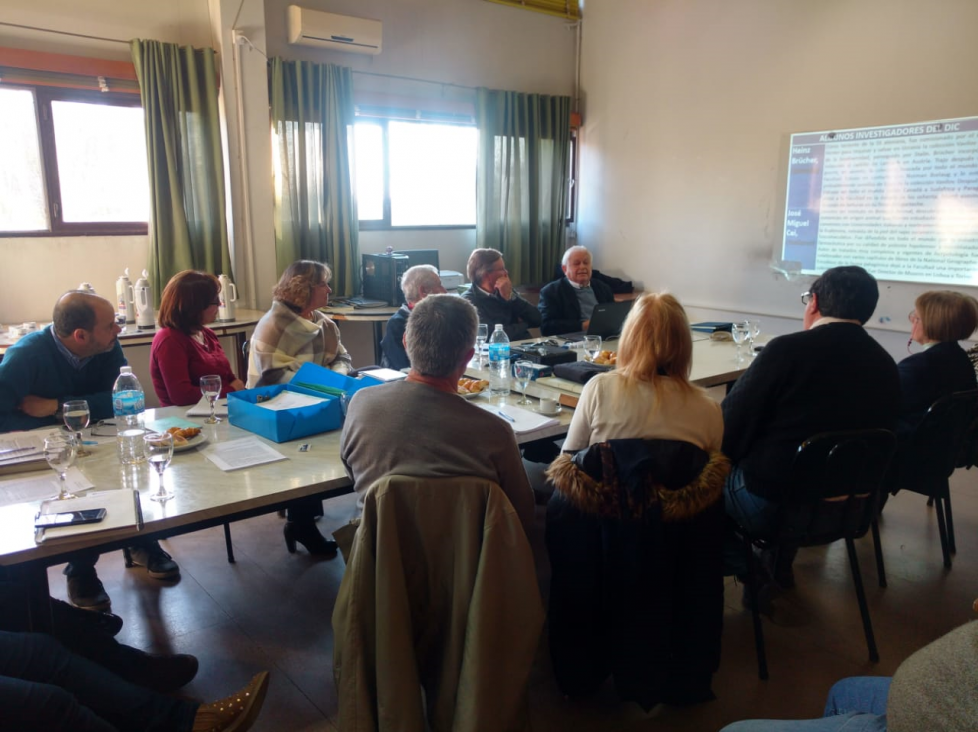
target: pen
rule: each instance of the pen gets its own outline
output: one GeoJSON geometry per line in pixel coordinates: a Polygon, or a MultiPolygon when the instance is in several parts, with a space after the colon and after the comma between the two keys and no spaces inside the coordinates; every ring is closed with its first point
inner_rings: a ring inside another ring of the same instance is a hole
{"type": "Polygon", "coordinates": [[[507,414],[500,410],[497,410],[497,414],[512,423],[515,423],[516,420],[507,414]]]}

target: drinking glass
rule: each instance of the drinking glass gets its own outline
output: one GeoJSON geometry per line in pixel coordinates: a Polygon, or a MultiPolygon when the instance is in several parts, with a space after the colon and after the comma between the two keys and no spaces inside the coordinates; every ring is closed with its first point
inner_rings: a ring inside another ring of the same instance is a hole
{"type": "Polygon", "coordinates": [[[520,405],[526,405],[531,403],[526,396],[526,388],[529,382],[532,378],[533,370],[533,363],[527,360],[520,360],[515,363],[514,368],[515,379],[520,386],[522,393],[522,398],[516,403],[520,405]]]}
{"type": "Polygon", "coordinates": [[[734,323],[732,326],[731,333],[736,346],[736,360],[739,364],[743,360],[742,349],[742,345],[747,337],[747,328],[745,327],[745,323],[734,323]]]}
{"type": "Polygon", "coordinates": [[[222,381],[220,375],[206,375],[201,377],[199,383],[201,392],[208,401],[210,406],[210,415],[205,421],[206,424],[216,424],[222,421],[220,418],[216,417],[215,412],[216,402],[220,395],[222,388],[222,381]]]}
{"type": "Polygon", "coordinates": [[[593,335],[586,335],[583,340],[585,353],[587,354],[587,360],[592,363],[600,354],[602,346],[602,340],[601,336],[593,335]]]}
{"type": "Polygon", "coordinates": [[[76,457],[76,447],[74,439],[69,435],[53,435],[44,439],[44,452],[47,463],[59,475],[59,493],[53,500],[63,500],[77,497],[67,491],[66,474],[69,467],[73,464],[76,457]]]}
{"type": "Polygon", "coordinates": [[[480,370],[483,366],[483,359],[482,350],[488,338],[488,324],[479,324],[477,328],[476,342],[475,346],[477,363],[480,370]]]}
{"type": "Polygon", "coordinates": [[[77,448],[76,457],[87,457],[93,453],[83,447],[83,439],[82,430],[89,426],[90,418],[90,409],[86,400],[73,400],[63,403],[62,410],[64,423],[67,429],[73,434],[77,448]]]}
{"type": "Polygon", "coordinates": [[[749,320],[750,326],[748,337],[750,344],[750,356],[756,356],[756,352],[754,348],[755,340],[759,335],[761,331],[760,321],[756,319],[749,320]]]}
{"type": "Polygon", "coordinates": [[[158,491],[150,496],[151,500],[164,503],[175,495],[165,489],[163,477],[165,470],[172,460],[173,452],[173,436],[169,433],[150,433],[143,436],[145,453],[149,463],[155,467],[159,477],[159,484],[158,491]]]}

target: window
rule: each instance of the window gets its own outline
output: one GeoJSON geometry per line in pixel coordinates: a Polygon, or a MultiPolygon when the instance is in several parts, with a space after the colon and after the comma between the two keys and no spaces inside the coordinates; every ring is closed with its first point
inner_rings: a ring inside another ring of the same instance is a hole
{"type": "Polygon", "coordinates": [[[474,227],[476,222],[476,162],[478,151],[478,133],[475,126],[381,119],[357,120],[355,127],[355,161],[358,214],[361,229],[413,227],[474,227]]]}
{"type": "Polygon", "coordinates": [[[0,89],[0,127],[6,131],[0,138],[0,234],[21,236],[40,235],[146,234],[149,215],[149,190],[142,108],[138,96],[39,86],[6,86],[0,89]]]}

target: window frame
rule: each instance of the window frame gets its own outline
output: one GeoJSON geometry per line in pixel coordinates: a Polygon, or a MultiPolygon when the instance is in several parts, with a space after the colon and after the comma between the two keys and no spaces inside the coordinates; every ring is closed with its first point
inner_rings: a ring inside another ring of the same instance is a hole
{"type": "Polygon", "coordinates": [[[383,181],[384,185],[383,204],[383,219],[357,220],[360,231],[412,231],[435,230],[476,230],[476,224],[421,225],[398,226],[391,224],[390,158],[389,122],[402,122],[415,124],[440,125],[447,125],[477,129],[475,125],[443,120],[417,119],[407,119],[395,117],[377,117],[370,115],[363,115],[354,119],[354,136],[356,133],[355,128],[357,123],[377,124],[381,129],[383,152],[383,181]]]}
{"type": "Polygon", "coordinates": [[[105,92],[82,89],[35,84],[9,83],[3,88],[28,90],[34,93],[35,116],[49,226],[47,230],[13,231],[0,230],[0,238],[25,238],[71,236],[105,236],[148,235],[148,222],[63,222],[61,194],[53,116],[51,112],[51,102],[58,101],[91,103],[122,107],[142,107],[140,95],[123,92],[105,92]]]}

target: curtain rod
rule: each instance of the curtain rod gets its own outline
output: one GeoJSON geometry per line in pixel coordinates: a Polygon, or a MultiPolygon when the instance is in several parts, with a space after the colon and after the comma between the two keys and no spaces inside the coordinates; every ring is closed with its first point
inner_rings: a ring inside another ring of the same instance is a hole
{"type": "Polygon", "coordinates": [[[477,87],[448,82],[438,81],[414,77],[363,71],[354,69],[353,74],[395,79],[436,85],[448,87],[452,87],[469,90],[477,90],[477,87]]]}
{"type": "Polygon", "coordinates": [[[50,33],[94,40],[104,41],[123,44],[128,46],[130,42],[126,40],[96,36],[59,30],[0,21],[0,25],[5,26],[23,29],[50,33]]]}

